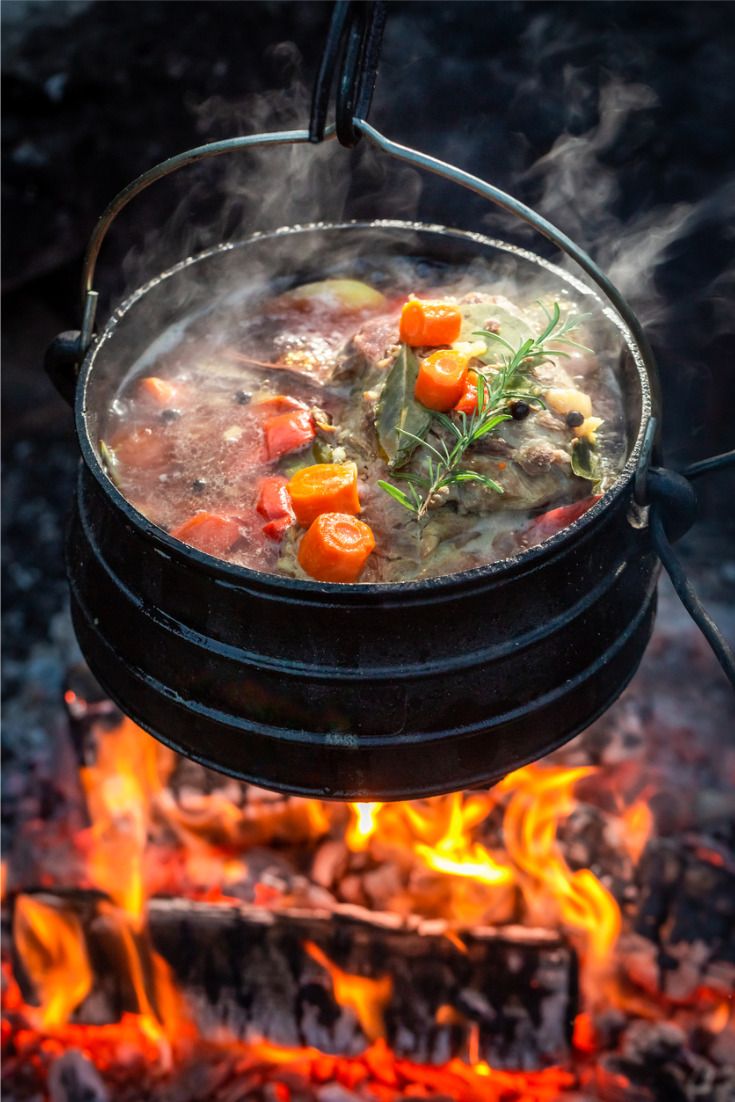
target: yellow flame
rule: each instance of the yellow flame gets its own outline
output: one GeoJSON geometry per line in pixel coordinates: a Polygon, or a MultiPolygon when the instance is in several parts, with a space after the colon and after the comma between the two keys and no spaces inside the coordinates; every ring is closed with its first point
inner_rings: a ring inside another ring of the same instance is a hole
{"type": "Polygon", "coordinates": [[[65,1023],[70,1015],[86,996],[91,988],[93,977],[80,921],[72,912],[62,912],[36,898],[26,895],[19,895],[15,905],[13,927],[14,942],[24,966],[35,987],[41,1003],[40,1026],[44,1029],[51,1029],[65,1023]]]}
{"type": "Polygon", "coordinates": [[[414,852],[429,867],[451,875],[471,878],[483,883],[496,885],[509,882],[513,875],[511,869],[496,862],[486,848],[479,843],[471,843],[469,833],[474,825],[486,816],[485,804],[470,797],[465,803],[461,793],[455,793],[448,797],[449,816],[443,835],[431,846],[421,842],[414,843],[414,852]]]}
{"type": "Polygon", "coordinates": [[[384,805],[380,803],[350,803],[351,820],[346,833],[345,839],[348,846],[353,852],[361,852],[367,849],[371,837],[375,831],[377,814],[384,805]]]}

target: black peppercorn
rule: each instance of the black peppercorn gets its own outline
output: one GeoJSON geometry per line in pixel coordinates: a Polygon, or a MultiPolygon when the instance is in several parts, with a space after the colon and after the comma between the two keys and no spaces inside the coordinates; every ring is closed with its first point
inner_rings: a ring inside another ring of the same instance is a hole
{"type": "Polygon", "coordinates": [[[577,428],[583,424],[585,419],[583,414],[579,411],[575,410],[570,410],[566,416],[565,421],[566,425],[571,429],[577,428]]]}
{"type": "Polygon", "coordinates": [[[237,403],[243,405],[249,404],[252,398],[252,393],[240,390],[234,396],[237,403]]]}
{"type": "Polygon", "coordinates": [[[531,411],[530,405],[526,402],[520,399],[509,402],[509,408],[513,419],[519,421],[525,419],[531,411]]]}
{"type": "Polygon", "coordinates": [[[197,479],[192,485],[192,490],[196,493],[201,493],[205,489],[207,484],[205,479],[197,479]]]}
{"type": "Polygon", "coordinates": [[[170,408],[172,409],[164,409],[161,413],[161,418],[164,422],[169,423],[174,421],[180,418],[181,412],[178,410],[170,408]]]}

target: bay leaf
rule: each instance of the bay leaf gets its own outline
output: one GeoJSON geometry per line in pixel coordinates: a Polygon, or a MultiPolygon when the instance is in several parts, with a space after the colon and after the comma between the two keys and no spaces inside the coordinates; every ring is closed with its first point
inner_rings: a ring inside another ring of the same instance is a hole
{"type": "Polygon", "coordinates": [[[573,472],[580,477],[597,483],[602,478],[602,469],[600,457],[598,451],[591,443],[588,437],[581,437],[573,445],[571,453],[571,464],[573,472]]]}
{"type": "MultiPolygon", "coordinates": [[[[514,350],[519,348],[534,335],[529,325],[522,319],[517,317],[502,307],[491,303],[473,303],[469,304],[461,304],[462,324],[458,340],[471,343],[481,339],[474,335],[479,330],[485,329],[487,322],[492,319],[500,324],[499,335],[512,346],[514,350]]],[[[488,352],[482,359],[490,365],[502,363],[502,357],[510,354],[502,343],[487,339],[488,352]]]]}
{"type": "Polygon", "coordinates": [[[391,469],[398,469],[408,461],[420,441],[413,437],[423,438],[432,423],[432,413],[414,398],[414,390],[419,368],[418,357],[408,345],[402,344],[398,355],[389,371],[377,403],[375,424],[380,454],[391,469]]]}

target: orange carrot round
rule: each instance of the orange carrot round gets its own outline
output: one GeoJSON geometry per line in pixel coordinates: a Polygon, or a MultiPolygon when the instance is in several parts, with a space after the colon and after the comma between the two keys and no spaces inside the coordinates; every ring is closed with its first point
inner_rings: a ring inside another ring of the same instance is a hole
{"type": "Polygon", "coordinates": [[[287,487],[297,521],[303,527],[308,528],[319,515],[325,513],[339,513],[355,515],[360,512],[360,505],[357,489],[357,469],[355,463],[323,463],[303,468],[295,473],[290,480],[287,487]]]}
{"type": "Polygon", "coordinates": [[[317,581],[348,583],[357,581],[375,544],[373,534],[369,526],[351,515],[340,513],[322,513],[313,522],[301,540],[298,553],[298,560],[304,571],[317,581]]]}
{"type": "Polygon", "coordinates": [[[414,397],[427,408],[441,412],[446,412],[452,409],[463,395],[467,373],[468,358],[466,354],[449,350],[441,350],[431,354],[421,361],[414,392],[414,397]]]}
{"type": "Polygon", "coordinates": [[[403,307],[400,322],[400,339],[413,347],[433,346],[452,343],[458,339],[462,322],[462,315],[457,307],[449,303],[414,299],[406,303],[403,307]]]}

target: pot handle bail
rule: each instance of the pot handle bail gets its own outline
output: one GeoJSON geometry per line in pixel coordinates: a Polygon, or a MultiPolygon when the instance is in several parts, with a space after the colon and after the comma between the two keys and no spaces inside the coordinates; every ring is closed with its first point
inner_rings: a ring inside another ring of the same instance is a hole
{"type": "Polygon", "coordinates": [[[381,42],[386,20],[386,0],[336,0],[313,93],[308,139],[313,143],[323,142],[325,135],[325,127],[334,75],[340,48],[343,52],[342,67],[338,79],[336,98],[336,132],[340,144],[348,148],[354,148],[362,137],[355,125],[355,119],[365,120],[369,112],[376,78],[381,42]]]}

